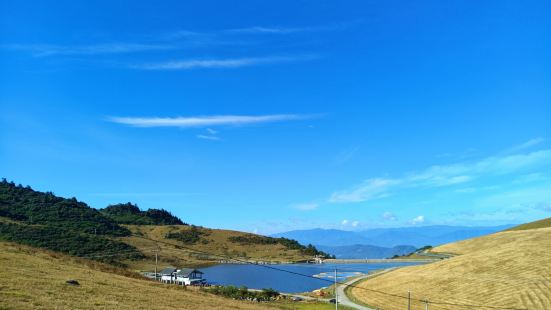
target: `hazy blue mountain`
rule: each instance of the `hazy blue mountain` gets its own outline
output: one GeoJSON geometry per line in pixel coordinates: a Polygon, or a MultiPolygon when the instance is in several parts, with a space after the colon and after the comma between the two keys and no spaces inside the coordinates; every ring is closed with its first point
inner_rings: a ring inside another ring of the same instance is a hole
{"type": "Polygon", "coordinates": [[[389,258],[395,255],[403,255],[411,253],[415,251],[417,247],[405,245],[389,248],[370,245],[355,244],[357,245],[333,246],[318,246],[318,248],[327,253],[333,254],[338,258],[354,258],[358,259],[363,258],[389,258]]]}
{"type": "Polygon", "coordinates": [[[508,225],[485,227],[451,226],[428,226],[393,228],[387,228],[373,229],[361,231],[347,231],[332,229],[295,230],[282,233],[274,234],[273,237],[284,237],[294,239],[303,244],[308,244],[332,246],[355,245],[371,245],[390,248],[400,245],[411,245],[417,247],[428,245],[434,246],[493,233],[512,227],[513,225],[508,225]]]}

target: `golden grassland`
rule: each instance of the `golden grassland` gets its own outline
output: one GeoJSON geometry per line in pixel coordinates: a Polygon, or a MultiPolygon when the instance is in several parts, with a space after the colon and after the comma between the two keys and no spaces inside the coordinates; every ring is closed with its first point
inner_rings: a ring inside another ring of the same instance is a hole
{"type": "MultiPolygon", "coordinates": [[[[433,252],[459,254],[457,256],[431,264],[401,268],[383,275],[358,283],[359,288],[350,289],[352,296],[366,304],[381,309],[407,309],[407,299],[385,295],[368,290],[375,290],[406,297],[409,289],[413,299],[427,299],[436,303],[429,303],[429,309],[477,309],[476,307],[436,304],[441,302],[471,305],[480,305],[526,309],[551,309],[551,228],[537,228],[539,229],[505,231],[490,235],[449,244],[434,248],[433,252]]],[[[424,309],[424,303],[412,301],[411,310],[424,309]]]]}
{"type": "MultiPolygon", "coordinates": [[[[0,297],[0,309],[246,309],[280,309],[295,310],[334,309],[334,305],[321,302],[303,302],[281,301],[266,303],[256,303],[244,301],[238,301],[202,292],[195,288],[184,289],[179,286],[164,284],[144,279],[136,273],[93,261],[8,242],[0,242],[0,297]],[[64,283],[68,280],[77,280],[80,285],[76,286],[64,283]]],[[[350,309],[345,306],[338,309],[350,309]]]]}
{"type": "Polygon", "coordinates": [[[290,250],[279,244],[254,244],[246,245],[230,242],[228,237],[248,235],[247,233],[228,230],[202,228],[198,229],[205,233],[197,243],[192,245],[186,245],[177,240],[164,238],[167,233],[191,229],[191,227],[179,225],[172,226],[126,225],[134,234],[142,237],[135,236],[119,238],[123,241],[138,248],[146,255],[146,260],[130,261],[125,261],[129,268],[135,270],[153,270],[155,262],[155,256],[153,250],[159,246],[160,250],[158,255],[160,267],[169,266],[193,266],[198,267],[213,264],[221,258],[215,256],[207,257],[184,248],[178,248],[172,245],[182,246],[203,252],[238,258],[242,260],[255,261],[288,262],[304,260],[313,258],[302,254],[297,250],[290,250]],[[169,244],[155,242],[147,239],[160,240],[169,244]]]}
{"type": "Polygon", "coordinates": [[[107,308],[112,309],[275,309],[272,305],[262,304],[233,300],[189,289],[185,290],[180,287],[163,284],[139,278],[136,274],[98,263],[38,249],[0,241],[0,309],[103,309],[107,308]],[[79,286],[69,285],[64,282],[70,279],[78,280],[79,286]]]}

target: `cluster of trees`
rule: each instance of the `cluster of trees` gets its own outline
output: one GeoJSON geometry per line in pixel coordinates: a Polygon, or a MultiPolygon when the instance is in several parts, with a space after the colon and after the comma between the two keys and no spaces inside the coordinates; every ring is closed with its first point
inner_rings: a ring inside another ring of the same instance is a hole
{"type": "Polygon", "coordinates": [[[43,248],[68,254],[114,263],[119,259],[139,259],[145,257],[136,248],[125,243],[110,238],[120,236],[129,236],[131,232],[84,203],[74,198],[68,199],[56,196],[50,192],[45,193],[34,190],[28,186],[16,185],[3,179],[0,183],[0,216],[13,220],[13,222],[0,222],[0,239],[43,248]]]}
{"type": "MultiPolygon", "coordinates": [[[[196,226],[192,225],[190,229],[186,230],[182,230],[173,232],[169,232],[165,237],[169,239],[173,239],[189,245],[195,244],[200,240],[202,236],[207,234],[206,232],[199,230],[196,226]]],[[[209,242],[205,239],[202,240],[207,243],[209,242]]]]}
{"type": "Polygon", "coordinates": [[[421,252],[432,249],[433,247],[431,245],[427,245],[425,246],[424,246],[420,248],[419,248],[414,252],[421,252]]]}
{"type": "Polygon", "coordinates": [[[110,205],[105,208],[100,210],[102,214],[116,222],[121,224],[140,225],[188,225],[182,221],[182,220],[163,209],[149,209],[145,211],[141,211],[137,205],[130,202],[118,204],[110,205]]]}
{"type": "Polygon", "coordinates": [[[208,293],[209,292],[213,294],[235,299],[240,300],[263,301],[268,301],[273,300],[278,297],[280,293],[270,288],[264,289],[260,291],[249,291],[247,287],[243,286],[239,287],[233,286],[216,286],[211,288],[205,289],[208,293]]]}
{"type": "Polygon", "coordinates": [[[315,256],[317,255],[329,258],[333,258],[335,257],[324,252],[319,250],[311,244],[305,246],[301,244],[295,240],[282,237],[278,238],[257,235],[249,234],[251,235],[236,236],[232,236],[227,239],[231,242],[249,245],[254,244],[280,244],[284,246],[288,249],[300,251],[302,254],[310,256],[315,256]]]}
{"type": "Polygon", "coordinates": [[[73,231],[85,233],[93,233],[99,235],[122,236],[129,236],[131,231],[119,225],[114,221],[106,217],[96,210],[84,203],[79,201],[75,198],[68,199],[56,196],[50,192],[43,192],[35,191],[28,186],[16,185],[3,179],[0,183],[0,216],[28,224],[48,225],[73,231]]]}

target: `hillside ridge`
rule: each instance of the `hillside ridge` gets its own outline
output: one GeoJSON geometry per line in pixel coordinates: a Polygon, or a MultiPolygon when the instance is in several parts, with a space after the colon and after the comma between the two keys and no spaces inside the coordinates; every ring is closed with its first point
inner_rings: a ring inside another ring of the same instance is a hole
{"type": "Polygon", "coordinates": [[[27,186],[17,185],[4,179],[0,183],[0,239],[52,250],[75,256],[86,257],[137,270],[152,270],[156,259],[152,250],[158,248],[157,242],[150,240],[168,241],[174,244],[170,249],[165,247],[164,252],[160,253],[162,263],[185,266],[198,266],[211,264],[221,261],[220,256],[234,257],[255,261],[286,262],[306,261],[316,255],[329,256],[310,245],[302,245],[292,239],[267,237],[249,233],[216,229],[211,229],[187,224],[166,210],[158,209],[140,210],[137,205],[130,203],[111,205],[103,209],[97,210],[76,199],[59,197],[50,192],[38,192],[27,186]],[[216,255],[206,256],[176,248],[180,245],[192,246],[198,250],[211,253],[216,255]],[[150,241],[139,239],[144,236],[150,241]],[[104,253],[116,253],[111,256],[104,253]]]}
{"type": "Polygon", "coordinates": [[[452,305],[443,303],[456,303],[469,305],[524,309],[551,309],[551,303],[551,261],[551,227],[517,230],[507,230],[489,235],[438,246],[431,251],[435,253],[454,253],[456,256],[429,264],[402,268],[361,283],[349,291],[352,295],[374,307],[382,307],[386,309],[404,309],[408,299],[392,298],[387,295],[372,293],[376,291],[383,291],[389,294],[406,296],[409,289],[414,299],[411,309],[422,309],[425,305],[417,300],[426,299],[434,302],[438,309],[457,309],[452,305]]]}

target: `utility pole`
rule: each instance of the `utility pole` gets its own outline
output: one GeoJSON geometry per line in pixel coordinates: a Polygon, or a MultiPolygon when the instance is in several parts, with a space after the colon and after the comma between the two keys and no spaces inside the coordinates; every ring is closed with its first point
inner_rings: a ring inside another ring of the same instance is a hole
{"type": "Polygon", "coordinates": [[[410,310],[411,302],[411,293],[409,289],[408,291],[408,310],[410,310]]]}
{"type": "Polygon", "coordinates": [[[337,278],[337,268],[335,268],[334,278],[335,292],[335,309],[338,310],[338,295],[337,278]]]}
{"type": "Polygon", "coordinates": [[[157,275],[158,269],[158,253],[159,253],[161,249],[157,243],[156,242],[157,249],[155,249],[155,279],[157,282],[157,278],[158,274],[157,275]]]}
{"type": "Polygon", "coordinates": [[[425,302],[425,310],[428,310],[429,309],[428,304],[429,306],[429,301],[427,300],[423,301],[425,302]]]}
{"type": "Polygon", "coordinates": [[[157,280],[157,271],[158,255],[158,250],[155,250],[155,280],[157,280]]]}

